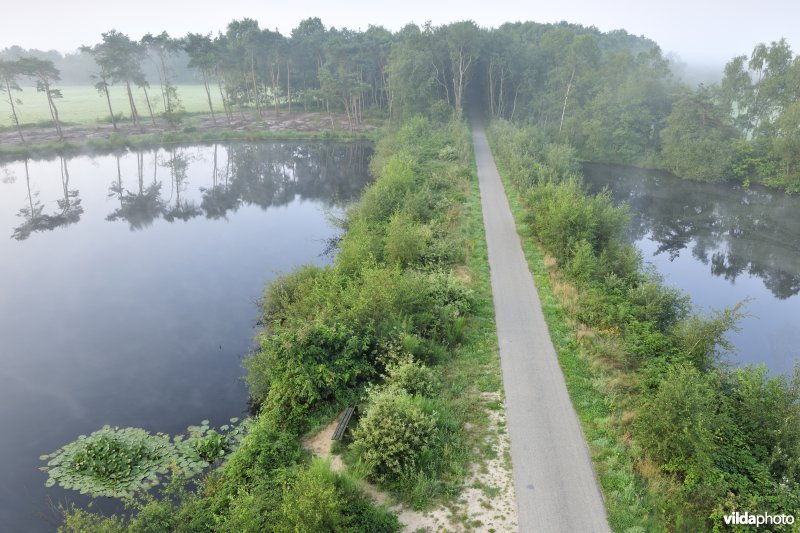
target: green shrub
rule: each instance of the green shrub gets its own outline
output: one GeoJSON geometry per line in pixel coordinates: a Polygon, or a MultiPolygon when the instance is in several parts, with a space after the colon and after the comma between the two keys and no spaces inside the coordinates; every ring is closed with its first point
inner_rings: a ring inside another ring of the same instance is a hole
{"type": "Polygon", "coordinates": [[[546,166],[553,170],[560,180],[577,174],[580,170],[580,164],[576,155],[575,149],[569,144],[548,144],[545,148],[545,160],[546,166]]]}
{"type": "Polygon", "coordinates": [[[593,196],[585,196],[580,179],[570,178],[559,184],[547,183],[530,190],[525,198],[529,207],[527,221],[537,238],[548,252],[554,255],[561,266],[568,266],[583,241],[589,244],[595,256],[599,256],[614,241],[624,242],[628,223],[627,209],[615,208],[608,192],[593,196]]]}
{"type": "Polygon", "coordinates": [[[123,533],[128,530],[121,518],[116,516],[106,517],[89,512],[74,506],[63,511],[64,521],[58,528],[59,533],[84,533],[90,531],[94,533],[123,533]]]}
{"type": "Polygon", "coordinates": [[[258,352],[248,358],[245,362],[252,397],[258,402],[263,402],[263,408],[288,428],[299,429],[306,418],[325,404],[349,399],[353,389],[375,373],[365,357],[370,350],[369,338],[358,334],[345,323],[331,323],[321,320],[313,320],[303,324],[292,324],[276,327],[274,333],[263,338],[258,352]]]}
{"type": "Polygon", "coordinates": [[[249,423],[247,432],[236,452],[229,457],[222,470],[228,485],[234,487],[246,487],[263,480],[271,478],[276,470],[290,467],[299,463],[302,456],[302,450],[295,434],[278,429],[274,421],[265,416],[258,416],[249,423]]]}
{"type": "Polygon", "coordinates": [[[275,322],[282,322],[290,316],[292,310],[307,293],[313,284],[318,278],[326,273],[325,269],[312,265],[308,265],[299,268],[291,272],[277,277],[269,283],[260,304],[262,311],[262,323],[268,327],[275,322]]]}
{"type": "Polygon", "coordinates": [[[361,219],[355,219],[348,223],[348,230],[346,236],[339,242],[339,250],[336,257],[336,265],[343,274],[353,277],[357,276],[362,269],[372,266],[383,260],[385,246],[384,241],[384,228],[380,226],[376,227],[361,219]]]}
{"type": "Polygon", "coordinates": [[[580,240],[575,246],[571,253],[572,257],[568,265],[566,270],[572,279],[583,284],[588,284],[597,275],[598,267],[598,261],[590,243],[585,240],[580,240]]]}
{"type": "Polygon", "coordinates": [[[626,354],[636,361],[641,362],[649,359],[661,357],[668,358],[675,353],[675,349],[674,338],[660,330],[655,322],[647,321],[630,320],[625,326],[624,334],[625,348],[626,354]]]}
{"type": "Polygon", "coordinates": [[[709,316],[694,315],[681,321],[674,329],[674,333],[678,347],[682,354],[690,360],[699,368],[703,370],[712,370],[718,361],[720,354],[731,350],[732,346],[725,336],[729,331],[737,329],[736,323],[741,319],[743,315],[740,310],[744,303],[740,303],[732,308],[714,312],[709,316]]]}
{"type": "Polygon", "coordinates": [[[774,479],[785,480],[797,487],[800,483],[800,366],[796,369],[793,377],[783,376],[770,376],[764,365],[756,367],[750,366],[734,370],[728,377],[732,391],[732,406],[735,419],[739,421],[750,448],[757,459],[768,466],[774,479]]]}
{"type": "Polygon", "coordinates": [[[385,258],[389,263],[397,263],[403,266],[416,265],[426,253],[430,244],[432,237],[431,229],[425,225],[417,223],[409,216],[403,212],[397,212],[390,219],[386,232],[385,258]]]}
{"type": "Polygon", "coordinates": [[[353,434],[353,446],[361,459],[376,479],[386,481],[398,478],[409,473],[414,472],[422,454],[431,443],[436,429],[436,421],[434,417],[425,413],[418,399],[401,390],[393,388],[374,390],[353,434]]]}
{"type": "Polygon", "coordinates": [[[434,369],[422,363],[413,360],[412,356],[405,356],[387,366],[387,385],[403,390],[411,395],[429,396],[433,396],[440,386],[440,377],[438,372],[434,369]]]}
{"type": "Polygon", "coordinates": [[[685,319],[690,309],[690,299],[678,289],[663,286],[659,278],[651,276],[651,278],[631,288],[627,293],[627,298],[631,303],[637,319],[644,322],[652,322],[659,331],[667,332],[680,321],[685,319]]]}
{"type": "Polygon", "coordinates": [[[340,531],[346,524],[346,518],[343,511],[344,503],[337,489],[336,482],[336,475],[331,471],[327,462],[316,458],[308,468],[303,468],[294,479],[287,484],[278,513],[280,522],[276,526],[276,531],[295,532],[306,532],[311,533],[325,531],[340,531]]]}
{"type": "Polygon", "coordinates": [[[692,366],[678,365],[670,368],[664,380],[653,397],[648,400],[639,411],[636,423],[636,433],[639,441],[647,452],[663,465],[664,470],[677,474],[683,482],[688,492],[716,493],[714,486],[720,477],[715,465],[720,430],[731,423],[720,413],[719,405],[723,401],[718,392],[718,384],[713,381],[713,376],[705,375],[692,366]]]}
{"type": "Polygon", "coordinates": [[[385,165],[380,171],[378,180],[365,190],[359,203],[351,211],[351,216],[373,223],[385,222],[402,203],[403,199],[417,184],[413,166],[413,160],[396,155],[391,157],[386,161],[385,165]]]}

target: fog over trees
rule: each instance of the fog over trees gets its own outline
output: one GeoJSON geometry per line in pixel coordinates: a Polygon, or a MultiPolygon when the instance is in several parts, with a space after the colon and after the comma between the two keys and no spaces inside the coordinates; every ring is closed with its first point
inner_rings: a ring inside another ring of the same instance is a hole
{"type": "MultiPolygon", "coordinates": [[[[683,176],[695,179],[757,181],[794,191],[800,190],[800,137],[797,133],[800,122],[800,63],[784,39],[756,45],[750,54],[735,57],[726,65],[719,83],[691,85],[680,80],[714,80],[713,74],[693,71],[674,57],[666,58],[655,41],[619,30],[606,32],[576,24],[508,23],[487,30],[468,20],[440,26],[408,24],[395,33],[374,25],[363,31],[326,27],[318,17],[301,21],[289,36],[261,27],[255,19],[232,20],[218,35],[190,33],[182,37],[150,32],[137,40],[112,29],[74,55],[9,48],[0,53],[4,97],[13,107],[17,86],[38,83],[47,97],[57,131],[57,89],[46,87],[57,79],[25,74],[24,61],[50,61],[62,84],[94,84],[114,118],[108,91],[114,84],[124,89],[128,98],[127,116],[135,126],[144,118],[155,122],[154,102],[169,121],[182,112],[178,83],[203,84],[214,122],[218,114],[229,122],[238,116],[311,110],[345,114],[351,127],[359,126],[368,111],[386,113],[395,121],[419,113],[460,113],[468,106],[477,106],[494,116],[537,127],[556,141],[571,143],[583,159],[664,166],[683,176]],[[143,95],[147,109],[137,109],[134,94],[143,95]],[[222,109],[215,109],[211,92],[222,100],[222,109]]],[[[11,110],[17,124],[17,109],[11,110]]]]}

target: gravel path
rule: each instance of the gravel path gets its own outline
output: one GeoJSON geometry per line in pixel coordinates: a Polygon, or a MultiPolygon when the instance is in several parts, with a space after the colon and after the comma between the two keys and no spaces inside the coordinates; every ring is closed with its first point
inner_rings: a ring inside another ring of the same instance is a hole
{"type": "Polygon", "coordinates": [[[473,118],[473,140],[481,194],[505,394],[520,532],[609,532],[604,504],[579,421],[571,403],[553,345],[542,313],[540,301],[521,246],[515,223],[480,120],[473,118]]]}

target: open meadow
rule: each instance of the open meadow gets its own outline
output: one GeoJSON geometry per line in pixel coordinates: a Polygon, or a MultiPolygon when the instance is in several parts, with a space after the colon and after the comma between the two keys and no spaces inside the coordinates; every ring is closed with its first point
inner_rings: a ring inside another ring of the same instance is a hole
{"type": "MultiPolygon", "coordinates": [[[[91,85],[59,86],[63,98],[56,101],[60,118],[63,122],[84,125],[91,125],[101,122],[111,122],[105,97],[91,85]]],[[[22,105],[16,105],[21,124],[49,123],[51,119],[45,94],[36,92],[35,87],[27,86],[20,92],[13,92],[14,97],[21,99],[22,105]]],[[[190,113],[208,111],[207,95],[203,86],[199,85],[178,85],[177,90],[181,103],[186,111],[190,113]]],[[[111,103],[115,114],[122,113],[125,117],[129,116],[130,111],[125,88],[120,85],[110,88],[111,103]]],[[[7,94],[2,94],[0,98],[0,127],[9,127],[14,126],[7,94]]],[[[158,85],[154,85],[149,88],[148,93],[155,114],[163,112],[164,108],[162,96],[158,85]]],[[[149,113],[143,92],[137,88],[134,92],[136,106],[143,119],[148,117],[149,113]]],[[[217,87],[212,87],[211,95],[215,111],[223,112],[221,99],[217,87]]]]}

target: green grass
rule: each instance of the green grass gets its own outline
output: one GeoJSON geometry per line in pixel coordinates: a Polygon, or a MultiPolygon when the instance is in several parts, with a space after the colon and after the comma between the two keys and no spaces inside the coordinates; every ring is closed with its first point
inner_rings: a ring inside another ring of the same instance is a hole
{"type": "Polygon", "coordinates": [[[571,399],[579,418],[592,455],[593,462],[605,500],[610,525],[613,531],[638,532],[665,531],[659,516],[661,507],[660,498],[649,489],[646,483],[636,472],[627,446],[615,425],[621,415],[606,385],[612,376],[601,365],[592,365],[592,356],[577,339],[576,331],[554,293],[542,253],[534,239],[526,230],[525,211],[519,195],[507,176],[501,160],[496,159],[497,164],[521,238],[524,253],[535,282],[551,338],[557,353],[571,399]]]}
{"type": "Polygon", "coordinates": [[[488,411],[496,407],[497,401],[486,401],[482,393],[503,393],[490,278],[490,274],[481,203],[474,157],[472,157],[466,214],[462,223],[466,246],[466,267],[475,296],[475,304],[472,320],[468,327],[465,339],[455,352],[454,357],[445,363],[443,370],[447,386],[447,393],[455,414],[462,423],[469,423],[472,428],[467,438],[473,451],[471,462],[479,466],[492,457],[480,451],[485,448],[488,435],[489,418],[488,411]]]}
{"type": "MultiPolygon", "coordinates": [[[[93,125],[101,121],[111,121],[105,96],[89,85],[84,86],[65,86],[55,87],[61,90],[63,98],[56,101],[60,120],[66,123],[82,125],[93,125]]],[[[14,92],[14,97],[22,99],[22,104],[16,106],[21,125],[50,123],[51,118],[46,98],[43,93],[37,93],[34,87],[24,87],[22,92],[14,92]]],[[[179,85],[176,90],[185,111],[189,113],[208,112],[207,96],[203,85],[179,85]]],[[[130,110],[125,89],[121,86],[113,86],[110,91],[111,101],[115,114],[121,113],[128,118],[130,110]]],[[[0,96],[0,127],[13,127],[10,104],[5,93],[0,96]]],[[[165,111],[159,86],[155,84],[147,90],[155,114],[165,111]]],[[[149,113],[143,91],[134,88],[135,102],[139,113],[143,118],[148,117],[149,113]]],[[[224,113],[218,89],[212,86],[211,94],[215,112],[224,113]]]]}

